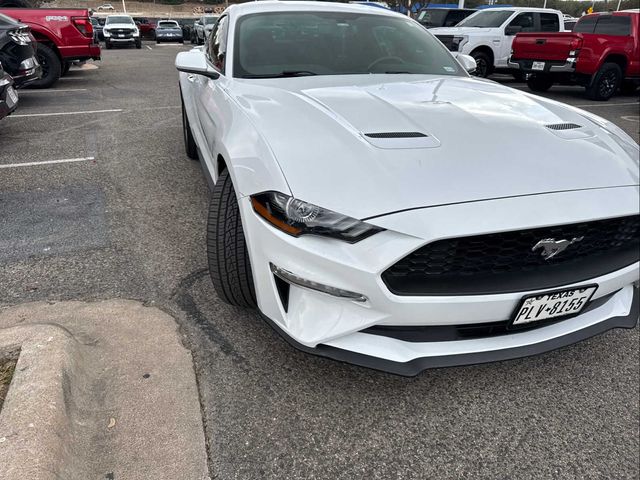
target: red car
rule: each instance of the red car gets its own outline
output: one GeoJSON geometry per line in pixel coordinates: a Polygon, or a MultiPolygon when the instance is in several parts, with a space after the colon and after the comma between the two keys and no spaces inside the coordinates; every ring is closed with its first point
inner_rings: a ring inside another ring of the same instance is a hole
{"type": "Polygon", "coordinates": [[[638,9],[604,14],[592,14],[581,17],[575,26],[573,32],[548,33],[518,33],[513,43],[509,66],[528,75],[528,85],[531,90],[539,92],[547,90],[555,83],[584,85],[588,97],[595,100],[608,100],[620,88],[628,92],[634,91],[640,83],[640,56],[639,29],[640,13],[638,9]]]}
{"type": "Polygon", "coordinates": [[[37,56],[43,70],[43,77],[29,86],[39,88],[47,88],[51,86],[58,80],[60,76],[66,73],[72,61],[82,61],[90,59],[99,60],[101,53],[99,45],[94,42],[93,27],[90,21],[88,9],[28,9],[0,8],[0,12],[29,26],[33,35],[37,41],[37,56]]]}
{"type": "Polygon", "coordinates": [[[156,24],[148,19],[143,17],[133,17],[134,21],[138,27],[141,36],[147,38],[155,39],[156,28],[156,24]]]}

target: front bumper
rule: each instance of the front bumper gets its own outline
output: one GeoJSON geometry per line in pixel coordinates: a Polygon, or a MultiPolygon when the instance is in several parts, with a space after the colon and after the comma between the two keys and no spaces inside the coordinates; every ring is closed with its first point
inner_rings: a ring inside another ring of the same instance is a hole
{"type": "Polygon", "coordinates": [[[387,230],[354,244],[312,236],[293,238],[273,228],[254,213],[248,197],[240,198],[244,230],[247,235],[258,304],[263,315],[295,346],[315,353],[397,373],[411,375],[425,368],[491,361],[543,352],[619,326],[631,328],[635,323],[632,310],[633,284],[639,277],[639,263],[634,264],[608,274],[567,285],[558,285],[557,289],[593,284],[599,284],[592,301],[607,300],[597,307],[576,317],[531,330],[469,340],[412,342],[362,332],[374,326],[405,327],[474,325],[509,320],[523,296],[537,293],[542,290],[484,295],[440,296],[398,296],[391,293],[381,279],[382,272],[415,249],[438,239],[546,226],[638,214],[638,187],[622,187],[614,190],[576,191],[428,208],[385,216],[368,221],[387,230]],[[319,284],[362,295],[367,301],[356,301],[291,283],[284,302],[272,265],[319,284]]]}
{"type": "Polygon", "coordinates": [[[156,40],[163,41],[167,41],[182,42],[183,38],[182,34],[160,34],[156,33],[156,40]]]}
{"type": "Polygon", "coordinates": [[[17,107],[17,101],[13,100],[9,93],[9,89],[13,87],[13,83],[12,79],[9,75],[5,75],[2,77],[0,77],[0,119],[5,117],[14,111],[17,107]]]}

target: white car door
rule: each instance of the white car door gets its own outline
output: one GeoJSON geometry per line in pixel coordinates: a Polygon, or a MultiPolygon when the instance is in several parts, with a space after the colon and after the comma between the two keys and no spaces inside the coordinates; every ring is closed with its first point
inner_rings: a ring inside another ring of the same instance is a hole
{"type": "Polygon", "coordinates": [[[535,17],[533,12],[521,12],[514,17],[506,26],[504,36],[503,36],[499,51],[499,55],[495,60],[496,67],[503,68],[507,66],[507,62],[511,51],[513,41],[515,37],[515,33],[509,33],[510,27],[520,27],[519,32],[532,32],[536,31],[535,24],[535,17]]]}
{"type": "Polygon", "coordinates": [[[227,103],[222,87],[226,81],[224,63],[227,42],[228,24],[228,19],[225,15],[219,21],[214,28],[205,47],[205,54],[208,60],[221,74],[219,79],[211,79],[197,74],[194,79],[196,93],[195,98],[198,120],[206,145],[200,145],[201,149],[206,147],[208,159],[214,160],[219,152],[217,148],[217,140],[221,134],[223,115],[222,109],[227,103]]]}

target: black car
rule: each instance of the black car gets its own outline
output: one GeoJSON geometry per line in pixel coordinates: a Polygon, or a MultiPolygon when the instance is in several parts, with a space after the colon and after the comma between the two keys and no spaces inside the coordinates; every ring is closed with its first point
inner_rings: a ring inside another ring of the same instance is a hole
{"type": "Polygon", "coordinates": [[[36,43],[30,32],[29,27],[14,20],[4,15],[0,14],[0,61],[3,65],[4,71],[12,76],[16,87],[20,88],[40,78],[42,74],[42,69],[36,58],[36,43]]]}
{"type": "Polygon", "coordinates": [[[94,33],[94,39],[95,43],[99,43],[100,41],[104,41],[104,37],[103,32],[105,18],[100,19],[92,16],[90,20],[92,24],[94,33]]]}
{"type": "Polygon", "coordinates": [[[0,62],[0,120],[16,109],[18,102],[18,96],[13,86],[13,80],[11,76],[3,70],[2,64],[0,62]]]}
{"type": "Polygon", "coordinates": [[[176,42],[183,43],[183,31],[177,21],[173,20],[161,20],[157,22],[156,31],[156,43],[167,42],[176,42]]]}
{"type": "Polygon", "coordinates": [[[476,12],[478,10],[470,9],[460,9],[438,8],[423,8],[415,19],[421,24],[427,28],[446,27],[451,27],[456,25],[465,18],[476,12]]]}

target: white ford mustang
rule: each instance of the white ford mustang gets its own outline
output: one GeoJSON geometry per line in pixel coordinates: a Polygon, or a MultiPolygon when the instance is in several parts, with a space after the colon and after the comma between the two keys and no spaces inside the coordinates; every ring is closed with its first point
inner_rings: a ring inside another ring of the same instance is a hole
{"type": "Polygon", "coordinates": [[[575,108],[469,76],[474,60],[453,56],[427,30],[405,16],[367,6],[308,2],[256,2],[232,6],[223,13],[206,46],[177,55],[187,156],[199,159],[212,187],[208,233],[209,270],[219,297],[235,306],[258,307],[263,316],[296,347],[317,354],[405,375],[413,375],[426,368],[500,360],[541,353],[617,327],[634,328],[638,317],[639,237],[639,151],[637,143],[612,123],[575,108]]]}

